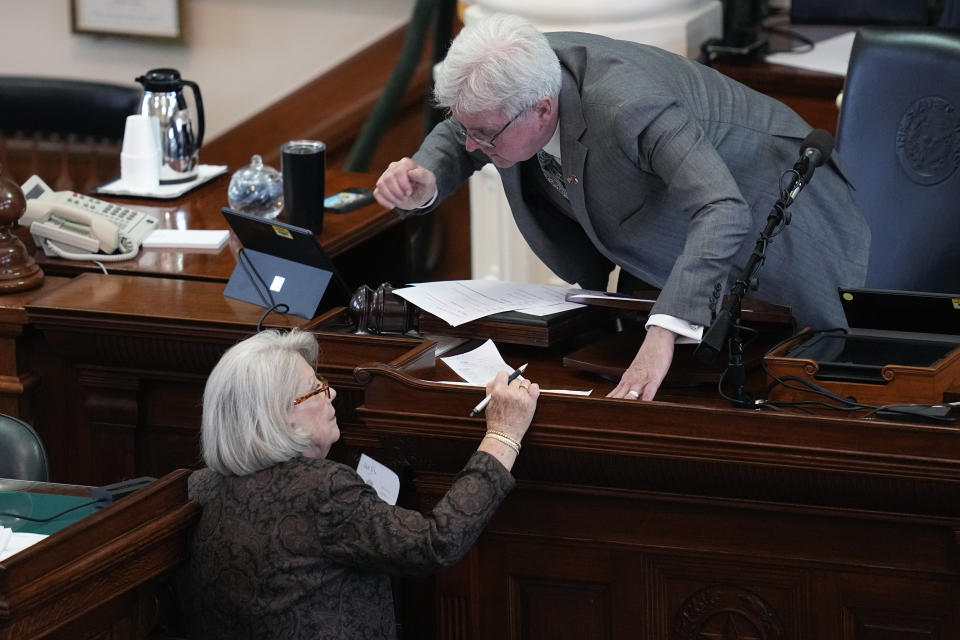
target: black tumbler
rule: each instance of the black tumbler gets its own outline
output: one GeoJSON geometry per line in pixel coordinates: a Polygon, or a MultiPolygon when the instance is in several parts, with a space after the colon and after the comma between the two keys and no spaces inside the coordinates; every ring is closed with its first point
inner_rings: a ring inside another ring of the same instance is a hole
{"type": "Polygon", "coordinates": [[[310,140],[291,140],[281,146],[285,220],[290,224],[309,229],[316,233],[321,233],[323,224],[325,181],[325,142],[310,140]]]}

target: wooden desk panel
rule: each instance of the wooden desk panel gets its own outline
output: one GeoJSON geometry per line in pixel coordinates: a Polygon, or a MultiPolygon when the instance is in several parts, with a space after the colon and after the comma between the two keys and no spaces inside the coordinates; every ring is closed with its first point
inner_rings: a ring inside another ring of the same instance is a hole
{"type": "Polygon", "coordinates": [[[46,294],[67,283],[68,279],[45,275],[44,283],[38,288],[32,290],[0,296],[0,412],[20,418],[31,424],[35,419],[33,402],[31,396],[36,389],[40,380],[30,361],[30,345],[36,336],[28,325],[28,319],[24,306],[33,300],[46,294]]]}
{"type": "MultiPolygon", "coordinates": [[[[715,405],[709,398],[642,402],[543,394],[514,472],[519,482],[466,559],[431,582],[436,597],[427,603],[403,600],[404,618],[414,637],[446,633],[459,638],[676,638],[727,637],[735,627],[742,638],[887,638],[913,628],[919,638],[953,638],[960,628],[960,429],[837,417],[750,411],[715,405]]],[[[407,505],[426,510],[438,500],[484,433],[483,420],[466,417],[478,391],[436,384],[450,374],[439,364],[412,372],[396,366],[369,365],[358,368],[356,377],[366,385],[359,419],[394,457],[387,462],[415,484],[407,505]]],[[[547,356],[529,366],[528,375],[545,387],[564,387],[576,380],[547,356]]],[[[507,362],[530,358],[501,344],[507,362]]]]}
{"type": "MultiPolygon", "coordinates": [[[[158,600],[163,590],[163,577],[186,559],[189,528],[199,518],[199,506],[187,500],[187,470],[178,470],[110,506],[77,522],[5,561],[0,567],[0,640],[30,640],[34,638],[82,638],[107,637],[117,640],[145,637],[159,622],[158,600]]],[[[24,490],[71,495],[90,495],[90,488],[39,483],[24,487],[24,483],[0,481],[0,487],[9,490],[24,490]]]]}

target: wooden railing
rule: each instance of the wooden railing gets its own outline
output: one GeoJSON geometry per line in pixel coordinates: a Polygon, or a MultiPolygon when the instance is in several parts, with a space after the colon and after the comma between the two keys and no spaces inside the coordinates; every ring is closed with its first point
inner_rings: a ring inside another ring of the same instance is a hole
{"type": "Polygon", "coordinates": [[[0,132],[0,165],[3,175],[20,184],[35,173],[56,190],[66,190],[71,189],[89,192],[97,186],[119,176],[120,144],[104,139],[99,140],[91,138],[79,139],[74,136],[65,138],[55,135],[34,134],[30,136],[18,133],[6,137],[0,132]]]}

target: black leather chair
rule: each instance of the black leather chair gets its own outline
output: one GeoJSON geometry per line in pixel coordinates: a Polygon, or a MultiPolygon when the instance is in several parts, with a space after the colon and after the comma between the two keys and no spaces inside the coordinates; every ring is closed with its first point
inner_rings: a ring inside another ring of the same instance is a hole
{"type": "Polygon", "coordinates": [[[36,431],[24,421],[4,414],[0,414],[0,478],[7,478],[49,482],[49,466],[45,448],[36,431]]]}
{"type": "Polygon", "coordinates": [[[142,91],[138,86],[113,84],[69,79],[14,76],[0,76],[0,130],[9,134],[19,132],[28,135],[38,132],[46,134],[73,135],[117,142],[122,140],[126,116],[136,112],[142,91]]]}
{"type": "Polygon", "coordinates": [[[86,190],[115,175],[119,167],[119,150],[124,131],[126,116],[136,112],[143,90],[137,85],[126,85],[70,79],[15,76],[0,76],[0,161],[5,165],[4,173],[21,182],[35,172],[54,188],[63,189],[76,188],[86,190]]]}
{"type": "Polygon", "coordinates": [[[837,138],[837,151],[848,166],[856,189],[854,196],[865,215],[872,232],[867,287],[960,294],[960,73],[960,34],[935,28],[901,29],[863,28],[857,32],[846,78],[837,138]]]}

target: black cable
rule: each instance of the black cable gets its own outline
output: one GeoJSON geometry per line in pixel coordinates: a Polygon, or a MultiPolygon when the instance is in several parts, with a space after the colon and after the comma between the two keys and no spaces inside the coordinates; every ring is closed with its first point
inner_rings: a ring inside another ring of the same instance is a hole
{"type": "Polygon", "coordinates": [[[4,516],[13,517],[34,522],[48,522],[58,518],[70,512],[86,507],[92,506],[105,501],[101,500],[94,500],[89,502],[74,506],[47,518],[35,518],[18,514],[5,512],[0,512],[0,516],[4,516]]]}
{"type": "Polygon", "coordinates": [[[263,324],[270,313],[276,310],[277,311],[284,314],[289,311],[289,307],[284,303],[277,303],[266,309],[258,321],[256,331],[258,333],[264,330],[263,324]]]}
{"type": "Polygon", "coordinates": [[[785,17],[781,14],[774,14],[767,19],[761,22],[758,28],[759,31],[783,36],[791,40],[797,41],[801,42],[802,46],[798,48],[782,49],[769,51],[769,53],[806,53],[813,50],[816,45],[814,41],[795,30],[769,24],[785,17]]]}
{"type": "Polygon", "coordinates": [[[794,30],[785,28],[762,25],[760,28],[761,31],[778,35],[784,36],[792,40],[798,41],[802,43],[801,47],[795,48],[772,50],[768,53],[806,53],[813,50],[816,46],[814,41],[794,30]]]}
{"type": "MultiPolygon", "coordinates": [[[[718,381],[717,388],[718,395],[735,405],[741,400],[726,394],[723,390],[724,382],[730,369],[730,365],[724,368],[718,381]]],[[[744,349],[759,337],[760,332],[754,328],[738,325],[738,330],[752,335],[741,342],[744,349]]]]}
{"type": "Polygon", "coordinates": [[[277,305],[268,286],[254,266],[251,260],[247,255],[245,249],[241,247],[238,254],[238,263],[240,264],[250,281],[255,285],[254,288],[261,300],[263,306],[271,308],[277,305]],[[263,289],[262,291],[256,287],[256,282],[259,282],[263,289]]]}
{"type": "Polygon", "coordinates": [[[284,303],[277,303],[265,281],[261,276],[246,253],[244,248],[240,248],[238,255],[238,264],[240,264],[247,276],[254,285],[254,287],[263,304],[267,308],[258,321],[256,329],[257,333],[263,331],[263,324],[269,314],[275,310],[281,313],[285,313],[289,312],[289,306],[284,303]],[[262,287],[262,290],[255,285],[258,281],[262,287]]]}
{"type": "MultiPolygon", "coordinates": [[[[806,378],[794,375],[779,376],[773,373],[764,358],[761,362],[764,373],[774,380],[767,386],[767,395],[778,384],[792,390],[822,396],[823,400],[776,401],[766,400],[758,403],[757,407],[784,408],[794,408],[802,410],[808,406],[817,406],[832,410],[852,413],[859,411],[865,411],[861,418],[869,417],[881,412],[892,413],[915,418],[922,414],[912,409],[930,407],[936,405],[923,404],[877,405],[859,402],[854,399],[841,396],[806,378]]],[[[953,417],[923,414],[924,419],[945,424],[955,422],[953,417]]],[[[841,332],[846,333],[845,329],[836,328],[810,332],[811,336],[824,333],[841,332]]],[[[792,336],[781,341],[767,352],[774,352],[797,336],[792,336]]]]}

